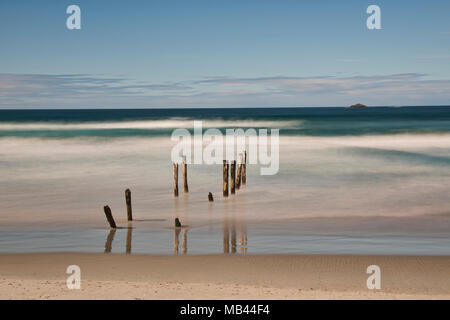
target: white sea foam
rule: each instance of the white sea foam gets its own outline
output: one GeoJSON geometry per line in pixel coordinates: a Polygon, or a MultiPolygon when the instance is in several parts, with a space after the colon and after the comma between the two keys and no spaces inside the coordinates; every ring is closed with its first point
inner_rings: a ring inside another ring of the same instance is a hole
{"type": "Polygon", "coordinates": [[[0,223],[23,221],[31,223],[55,221],[82,221],[104,225],[103,205],[109,204],[114,212],[124,212],[123,191],[128,187],[132,189],[136,218],[171,218],[178,216],[188,223],[234,215],[246,219],[264,220],[309,217],[348,216],[406,216],[448,213],[450,206],[450,171],[445,159],[450,157],[450,135],[427,134],[423,135],[390,135],[350,137],[280,137],[280,173],[274,176],[259,176],[259,166],[248,166],[248,185],[235,196],[225,201],[221,198],[222,176],[221,166],[189,166],[189,197],[183,195],[174,203],[172,193],[172,170],[170,155],[172,144],[169,137],[108,139],[86,138],[56,139],[44,139],[0,138],[0,223]],[[214,206],[208,206],[206,199],[207,192],[213,192],[216,199],[214,206]],[[418,153],[413,159],[397,150],[418,153]],[[372,149],[384,151],[372,153],[372,149]],[[434,162],[434,157],[442,160],[434,162]]]}
{"type": "MultiPolygon", "coordinates": [[[[0,130],[84,130],[107,129],[158,129],[193,128],[194,119],[176,118],[165,120],[125,121],[111,122],[85,122],[81,123],[43,122],[21,123],[0,123],[0,130]]],[[[195,119],[196,120],[203,120],[203,128],[292,128],[300,128],[303,122],[299,120],[271,121],[255,120],[209,120],[195,119]]]]}

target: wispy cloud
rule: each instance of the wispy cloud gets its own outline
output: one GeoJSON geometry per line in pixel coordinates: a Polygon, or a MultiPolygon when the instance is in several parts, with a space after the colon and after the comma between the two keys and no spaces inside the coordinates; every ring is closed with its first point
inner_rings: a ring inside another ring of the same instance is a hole
{"type": "Polygon", "coordinates": [[[177,83],[162,83],[156,84],[136,83],[126,78],[116,78],[96,76],[81,74],[64,74],[56,75],[34,74],[0,74],[0,88],[2,91],[2,96],[17,96],[28,97],[51,96],[82,97],[87,95],[92,96],[101,96],[106,94],[121,95],[126,95],[143,94],[147,92],[154,91],[189,90],[191,88],[183,84],[177,83]]]}
{"type": "Polygon", "coordinates": [[[216,107],[239,106],[249,107],[264,106],[326,106],[347,105],[359,102],[371,105],[389,105],[450,104],[450,80],[433,79],[428,75],[417,73],[380,75],[299,77],[277,75],[266,77],[214,77],[178,82],[152,83],[136,82],[131,79],[88,75],[52,75],[0,74],[0,108],[78,108],[137,107],[216,107]]]}
{"type": "Polygon", "coordinates": [[[346,63],[357,63],[362,62],[365,60],[359,59],[355,59],[347,58],[345,59],[338,59],[335,61],[346,63]]]}
{"type": "Polygon", "coordinates": [[[433,60],[440,59],[450,59],[450,54],[427,54],[425,55],[419,56],[419,58],[424,59],[429,59],[433,60]]]}

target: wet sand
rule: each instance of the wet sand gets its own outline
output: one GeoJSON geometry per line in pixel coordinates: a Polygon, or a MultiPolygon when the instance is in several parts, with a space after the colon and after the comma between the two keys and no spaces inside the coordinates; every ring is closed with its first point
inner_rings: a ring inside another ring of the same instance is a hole
{"type": "Polygon", "coordinates": [[[353,255],[245,255],[241,256],[219,255],[167,256],[70,253],[37,253],[33,254],[0,254],[0,299],[7,299],[450,299],[450,256],[375,256],[353,255]],[[66,285],[66,270],[69,265],[78,265],[81,269],[81,290],[69,290],[66,285]],[[369,276],[366,272],[368,265],[378,265],[381,269],[381,290],[367,290],[366,281],[369,276]]]}

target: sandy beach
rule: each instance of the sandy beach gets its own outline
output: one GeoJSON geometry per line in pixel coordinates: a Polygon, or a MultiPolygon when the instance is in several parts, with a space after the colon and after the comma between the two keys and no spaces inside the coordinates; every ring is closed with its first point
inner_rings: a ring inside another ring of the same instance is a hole
{"type": "Polygon", "coordinates": [[[164,256],[101,254],[68,253],[45,253],[41,254],[0,254],[0,299],[450,299],[450,257],[438,256],[387,256],[331,255],[252,255],[236,256],[222,255],[164,256]],[[70,265],[78,265],[81,269],[81,289],[69,290],[66,285],[66,268],[70,265]],[[367,266],[376,264],[381,268],[381,290],[367,290],[366,281],[369,276],[366,271],[367,266]]]}

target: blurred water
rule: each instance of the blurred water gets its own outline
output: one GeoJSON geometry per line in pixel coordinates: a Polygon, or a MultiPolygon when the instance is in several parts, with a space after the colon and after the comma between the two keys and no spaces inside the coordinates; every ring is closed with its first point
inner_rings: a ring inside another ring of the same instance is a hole
{"type": "MultiPolygon", "coordinates": [[[[126,225],[124,190],[129,187],[132,191],[134,217],[141,220],[132,230],[133,253],[170,253],[173,245],[172,221],[176,216],[192,227],[187,234],[189,253],[215,253],[223,251],[222,222],[237,216],[247,227],[249,253],[297,252],[424,253],[448,254],[450,203],[450,108],[387,108],[364,110],[329,108],[318,110],[305,109],[239,110],[230,115],[230,111],[155,111],[68,111],[0,112],[0,251],[103,251],[107,235],[103,206],[109,204],[119,225],[126,225]],[[273,176],[260,176],[258,165],[248,165],[247,185],[228,199],[222,199],[222,167],[215,165],[189,165],[188,170],[190,192],[174,199],[172,194],[171,131],[173,126],[189,126],[195,117],[206,120],[205,127],[257,127],[280,128],[280,172],[273,176]],[[373,222],[365,231],[360,229],[365,219],[391,219],[398,229],[390,229],[390,224],[373,222]],[[307,230],[295,220],[307,221],[324,218],[307,230]],[[331,222],[336,225],[332,232],[321,230],[331,222]],[[209,191],[214,194],[215,201],[212,205],[206,198],[209,191]],[[408,221],[420,221],[422,228],[411,225],[408,221]],[[341,223],[340,218],[351,222],[351,227],[341,223]]],[[[121,229],[116,232],[112,251],[123,252],[126,241],[116,239],[126,237],[127,229],[121,229]]],[[[181,248],[183,231],[180,235],[181,248]]]]}

